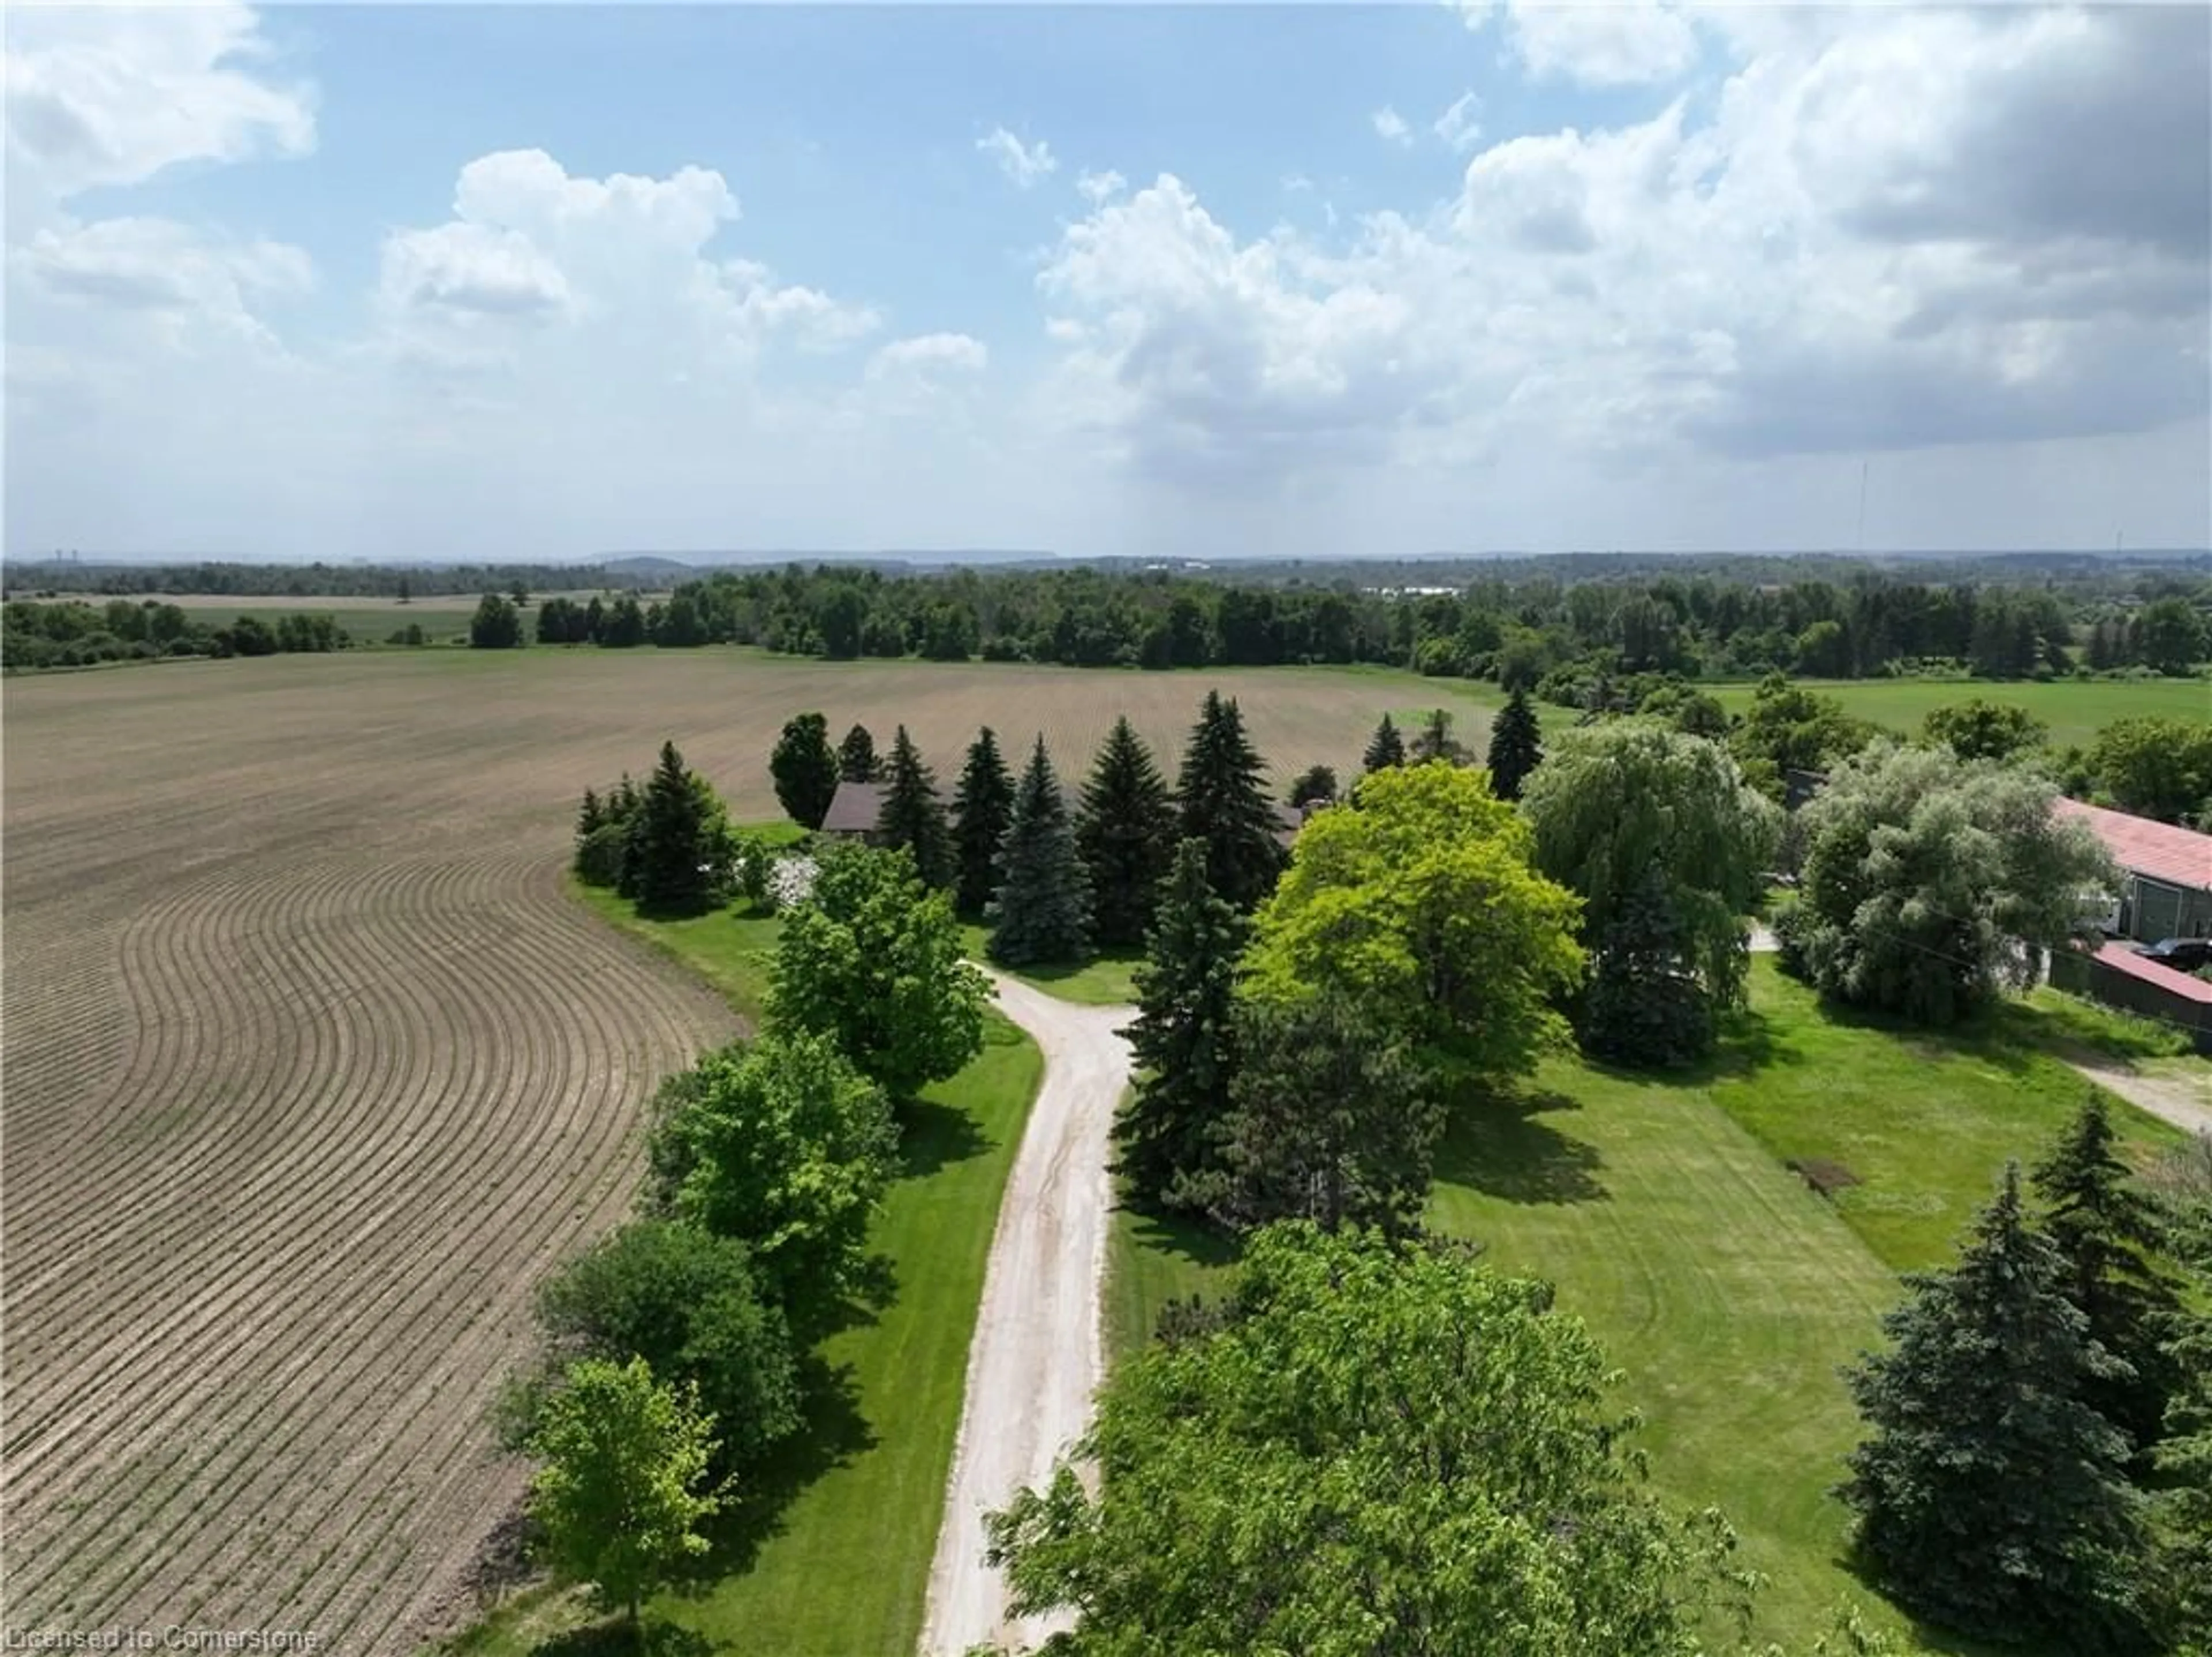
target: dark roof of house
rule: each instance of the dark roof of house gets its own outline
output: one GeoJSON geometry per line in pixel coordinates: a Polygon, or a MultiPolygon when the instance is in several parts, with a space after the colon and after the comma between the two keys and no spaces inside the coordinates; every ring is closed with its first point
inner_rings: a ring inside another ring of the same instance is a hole
{"type": "Polygon", "coordinates": [[[875,831],[880,816],[884,787],[878,783],[841,780],[821,826],[824,832],[863,834],[875,831]]]}
{"type": "Polygon", "coordinates": [[[1322,808],[1319,803],[1309,807],[1301,807],[1285,802],[1273,802],[1273,808],[1278,825],[1275,838],[1279,844],[1287,849],[1291,845],[1304,822],[1313,811],[1322,808]]]}
{"type": "Polygon", "coordinates": [[[2186,887],[2212,890],[2212,837],[2165,823],[2061,797],[2054,805],[2059,814],[2085,821],[2124,870],[2186,887]]]}

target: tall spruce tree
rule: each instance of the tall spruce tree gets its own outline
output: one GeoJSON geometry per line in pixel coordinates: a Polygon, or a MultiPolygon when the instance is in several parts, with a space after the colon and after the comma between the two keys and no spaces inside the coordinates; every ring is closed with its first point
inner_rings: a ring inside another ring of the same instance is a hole
{"type": "Polygon", "coordinates": [[[1134,971],[1139,1016],[1127,1030],[1139,1075],[1114,1124],[1116,1167],[1142,1203],[1176,1207],[1202,1201],[1218,1188],[1223,1134],[1237,1069],[1235,1020],[1237,972],[1249,934],[1248,921],[1209,883],[1207,847],[1196,838],[1182,842],[1164,888],[1146,962],[1134,971]]]}
{"type": "Polygon", "coordinates": [[[863,724],[855,722],[844,736],[838,748],[838,769],[841,780],[857,783],[875,783],[883,781],[884,768],[877,753],[872,734],[863,724]]]}
{"type": "Polygon", "coordinates": [[[957,909],[966,915],[981,915],[999,882],[1001,847],[1012,819],[1014,785],[991,728],[985,726],[969,748],[951,809],[957,874],[955,890],[957,909]]]}
{"type": "Polygon", "coordinates": [[[808,830],[818,830],[834,797],[839,778],[836,754],[827,739],[825,716],[818,712],[805,712],[786,722],[769,762],[776,795],[789,817],[808,830]]]}
{"type": "Polygon", "coordinates": [[[1443,1130],[1443,1112],[1405,1044],[1378,1033],[1356,1003],[1327,990],[1288,1003],[1246,998],[1236,1008],[1237,1070],[1231,1089],[1231,1108],[1217,1136],[1224,1164],[1219,1195],[1206,1204],[1218,1217],[1241,1229],[1283,1219],[1307,1219],[1332,1232],[1347,1224],[1375,1227],[1401,1238],[1416,1230],[1431,1187],[1434,1150],[1443,1130]]]}
{"type": "Polygon", "coordinates": [[[1403,738],[1389,713],[1385,712],[1376,729],[1364,752],[1363,762],[1364,771],[1370,774],[1387,768],[1402,765],[1406,760],[1406,749],[1403,738]]]}
{"type": "Polygon", "coordinates": [[[938,795],[932,771],[924,763],[902,723],[896,728],[878,824],[878,832],[884,847],[910,849],[920,877],[932,889],[950,886],[953,875],[951,838],[945,810],[938,795]]]}
{"type": "Polygon", "coordinates": [[[2192,1657],[2212,1654],[2212,1213],[2199,1213],[2200,1234],[2195,1252],[2196,1306],[2178,1320],[2166,1354],[2180,1380],[2168,1408],[2154,1459],[2161,1485],[2154,1500],[2158,1544],[2154,1574],[2162,1586],[2163,1608],[2177,1652],[2192,1657]]]}
{"type": "Polygon", "coordinates": [[[1095,941],[1108,948],[1141,945],[1152,926],[1161,884],[1175,856],[1175,815],[1168,787],[1150,751],[1123,716],[1115,722],[1082,789],[1077,843],[1091,881],[1095,941]]]}
{"type": "Polygon", "coordinates": [[[1088,954],[1091,939],[1090,891],[1064,797],[1041,734],[1018,786],[1002,854],[1003,878],[988,911],[993,928],[987,947],[992,960],[1010,966],[1078,961],[1088,954]]]}
{"type": "Polygon", "coordinates": [[[1493,724],[1487,754],[1487,764],[1492,791],[1500,799],[1518,800],[1526,780],[1541,762],[1540,731],[1534,710],[1524,691],[1516,688],[1493,724]]]}
{"type": "Polygon", "coordinates": [[[708,798],[686,768],[672,741],[665,741],[658,765],[631,819],[631,838],[625,868],[638,908],[648,913],[672,915],[696,914],[709,905],[713,893],[708,798]]]}
{"type": "Polygon", "coordinates": [[[1455,765],[1462,763],[1466,757],[1464,747],[1452,734],[1453,717],[1448,710],[1438,708],[1431,711],[1411,744],[1408,757],[1412,763],[1419,764],[1439,760],[1455,765]]]}
{"type": "Polygon", "coordinates": [[[1248,914],[1273,890],[1285,860],[1275,837],[1280,826],[1265,786],[1265,766],[1247,737],[1237,703],[1209,691],[1183,758],[1176,791],[1182,838],[1201,841],[1206,847],[1208,880],[1215,892],[1248,914]]]}
{"type": "Polygon", "coordinates": [[[1995,1643],[2048,1642],[2081,1657],[2115,1657],[2148,1650],[2141,1608],[2144,1533],[2137,1498],[2124,1478],[2126,1435],[2087,1401],[2087,1390],[2125,1368],[2094,1340],[2069,1293],[2071,1271],[2057,1246],[2028,1225],[2016,1165],[2008,1165],[1998,1197],[1979,1215],[1954,1270],[1907,1277],[1912,1296],[1883,1320],[1893,1349],[1864,1358],[1846,1377],[1874,1435],[1852,1453],[1843,1497],[1857,1513],[1859,1545],[1893,1597],[1930,1621],[1995,1643]]]}
{"type": "Polygon", "coordinates": [[[2093,1380],[2086,1394],[2089,1402],[2130,1434],[2137,1451],[2147,1453],[2160,1433],[2166,1407],[2181,1380],[2163,1344],[2182,1308],[2174,1282],[2162,1264],[2163,1224],[2153,1201],[2134,1185],[2130,1169],[2118,1154],[2117,1137],[2102,1096],[2093,1089],[2078,1113],[2033,1173],[2035,1188],[2047,1207],[2043,1227],[2069,1263],[2072,1295],[2094,1339],[2130,1367],[2131,1374],[2093,1380]]]}

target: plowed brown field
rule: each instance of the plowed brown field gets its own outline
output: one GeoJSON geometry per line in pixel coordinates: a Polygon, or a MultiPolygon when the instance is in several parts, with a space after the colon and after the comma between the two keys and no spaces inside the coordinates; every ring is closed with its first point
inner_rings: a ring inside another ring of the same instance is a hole
{"type": "MultiPolygon", "coordinates": [[[[309,1629],[339,1652],[404,1652],[456,1605],[476,1546],[514,1500],[520,1474],[492,1455],[485,1406],[528,1336],[528,1296],[544,1270],[623,1213],[639,1166],[638,1108],[659,1077],[732,1029],[721,1004],[570,904],[561,884],[574,795],[628,767],[641,776],[668,735],[745,816],[775,813],[764,758],[784,718],[805,707],[877,731],[906,722],[949,786],[963,744],[988,720],[1017,751],[1041,728],[1070,777],[1124,709],[1170,761],[1206,680],[1019,667],[790,662],[738,652],[532,653],[203,661],[10,680],[4,691],[4,1215],[0,1216],[6,1620],[12,1627],[309,1629]]],[[[1262,672],[1227,676],[1280,781],[1315,759],[1350,765],[1379,710],[1437,699],[1431,687],[1393,676],[1262,672]]]]}

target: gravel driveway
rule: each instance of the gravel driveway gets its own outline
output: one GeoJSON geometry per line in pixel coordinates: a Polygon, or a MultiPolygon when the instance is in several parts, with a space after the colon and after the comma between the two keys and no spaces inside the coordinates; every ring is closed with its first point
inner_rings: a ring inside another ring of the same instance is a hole
{"type": "Polygon", "coordinates": [[[1022,1485],[1042,1483],[1056,1459],[1086,1427],[1103,1365],[1100,1299],[1112,1194],[1107,1170],[1110,1119],[1132,1074],[1130,1051],[1119,1033],[1134,1009],[1077,1006],[995,974],[1000,1008],[1040,1045],[1046,1071],[1002,1201],[969,1361],[962,1418],[930,1581],[921,1651],[932,1657],[956,1657],[981,1642],[1037,1642],[1066,1619],[1007,1620],[1002,1581],[985,1562],[984,1514],[1006,1504],[1022,1485]]]}

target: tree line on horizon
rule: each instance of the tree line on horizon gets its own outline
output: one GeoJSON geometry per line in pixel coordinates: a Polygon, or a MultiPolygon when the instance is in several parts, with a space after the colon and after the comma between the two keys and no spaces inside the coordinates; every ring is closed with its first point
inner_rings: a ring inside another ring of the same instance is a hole
{"type": "Polygon", "coordinates": [[[2117,596],[2106,583],[1929,583],[1867,570],[1844,582],[1815,576],[1765,585],[1694,571],[1612,581],[1481,578],[1449,591],[1382,589],[1346,578],[1330,583],[1240,582],[1234,574],[1107,573],[1091,569],[890,574],[865,566],[792,566],[773,570],[714,571],[648,600],[630,594],[548,601],[536,620],[538,643],[680,648],[735,643],[833,660],[922,658],[1148,668],[1370,663],[1533,690],[1544,700],[1579,706],[1593,679],[1636,674],[1741,679],[1775,671],[1839,679],[1942,671],[2006,680],[2103,672],[2187,675],[2212,654],[2212,582],[2182,571],[2145,571],[2117,596]]]}

